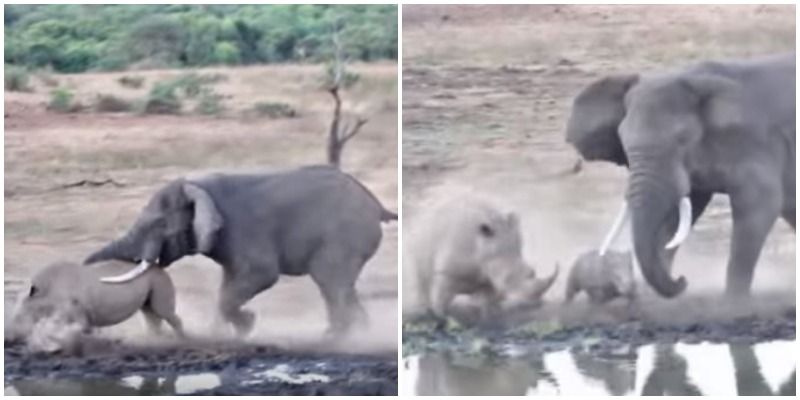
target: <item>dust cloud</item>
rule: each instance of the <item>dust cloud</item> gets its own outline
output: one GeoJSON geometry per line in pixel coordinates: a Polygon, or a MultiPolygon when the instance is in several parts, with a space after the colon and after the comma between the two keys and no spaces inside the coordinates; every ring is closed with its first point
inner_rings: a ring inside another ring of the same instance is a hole
{"type": "MultiPolygon", "coordinates": [[[[485,173],[473,165],[453,173],[436,184],[419,190],[414,206],[405,210],[406,221],[404,243],[412,241],[415,225],[424,223],[421,211],[444,198],[468,191],[493,198],[507,210],[513,210],[520,215],[524,244],[524,256],[540,275],[549,275],[558,263],[561,274],[545,297],[546,305],[530,317],[534,319],[557,319],[566,324],[621,321],[630,317],[624,298],[600,308],[590,306],[582,294],[572,305],[563,305],[566,277],[573,263],[582,252],[599,247],[619,208],[624,190],[625,170],[593,164],[599,171],[585,171],[579,174],[554,175],[539,180],[505,171],[485,173]],[[602,173],[606,176],[597,182],[602,173]]],[[[672,276],[685,276],[689,283],[688,290],[677,299],[661,299],[646,283],[638,270],[634,271],[640,298],[639,305],[642,319],[662,323],[681,323],[740,317],[746,315],[775,316],[795,307],[795,258],[794,233],[784,221],[779,221],[764,246],[753,284],[753,297],[746,301],[733,302],[723,296],[731,228],[730,208],[726,196],[717,196],[696,225],[676,256],[672,276]]],[[[414,269],[404,261],[403,288],[403,315],[410,317],[419,313],[415,283],[408,272],[414,269]]],[[[623,237],[616,244],[630,240],[623,237]]]]}

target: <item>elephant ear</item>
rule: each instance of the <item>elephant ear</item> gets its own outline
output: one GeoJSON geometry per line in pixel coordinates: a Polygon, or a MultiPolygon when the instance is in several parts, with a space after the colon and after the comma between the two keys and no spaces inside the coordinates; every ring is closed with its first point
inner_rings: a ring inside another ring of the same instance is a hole
{"type": "Polygon", "coordinates": [[[194,184],[190,183],[184,183],[183,188],[184,194],[194,203],[194,218],[192,223],[193,229],[197,244],[197,251],[200,253],[206,253],[210,252],[214,245],[217,235],[223,224],[223,220],[213,200],[205,190],[194,184]]]}
{"type": "Polygon", "coordinates": [[[735,129],[743,124],[742,89],[738,83],[728,78],[712,75],[703,75],[685,78],[684,83],[697,97],[700,103],[701,114],[704,122],[713,131],[722,132],[735,129]]]}
{"type": "Polygon", "coordinates": [[[595,81],[581,91],[575,99],[567,125],[567,142],[573,145],[585,160],[602,160],[612,162],[619,165],[627,165],[627,158],[618,134],[618,127],[626,115],[624,100],[626,93],[639,81],[639,76],[635,74],[609,76],[595,81]]]}

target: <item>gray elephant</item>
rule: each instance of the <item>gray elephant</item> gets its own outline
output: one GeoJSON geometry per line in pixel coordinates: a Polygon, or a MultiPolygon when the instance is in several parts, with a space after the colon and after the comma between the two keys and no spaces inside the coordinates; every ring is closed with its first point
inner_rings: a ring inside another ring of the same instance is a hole
{"type": "Polygon", "coordinates": [[[737,297],[749,295],[755,267],[766,237],[777,219],[781,217],[795,228],[795,53],[748,60],[707,62],[651,75],[616,75],[603,78],[590,84],[575,98],[567,128],[567,140],[588,160],[602,160],[626,166],[629,170],[625,204],[609,236],[613,238],[629,217],[633,235],[633,248],[642,272],[648,283],[663,297],[673,297],[683,292],[688,284],[683,276],[673,280],[670,274],[674,252],[688,234],[692,225],[701,215],[715,193],[728,194],[732,206],[733,231],[728,264],[726,293],[737,297]]]}
{"type": "Polygon", "coordinates": [[[513,212],[503,212],[493,202],[478,196],[458,196],[431,206],[416,222],[415,226],[408,236],[410,247],[407,253],[411,261],[411,268],[408,272],[416,278],[418,295],[424,310],[439,318],[451,316],[469,324],[502,324],[505,318],[540,306],[544,294],[552,285],[558,274],[558,266],[549,278],[538,279],[533,268],[523,259],[521,235],[518,216],[513,212]]]}
{"type": "Polygon", "coordinates": [[[602,304],[619,297],[625,298],[632,303],[636,298],[635,282],[633,278],[633,265],[631,255],[628,253],[609,251],[602,255],[596,249],[584,253],[577,259],[569,273],[566,287],[565,302],[570,303],[581,291],[585,291],[590,301],[595,304],[602,304]]]}
{"type": "Polygon", "coordinates": [[[140,309],[151,330],[159,333],[162,320],[166,320],[179,336],[184,337],[181,319],[175,314],[175,291],[172,281],[164,270],[153,268],[128,282],[116,285],[105,284],[99,281],[101,276],[121,273],[133,267],[129,262],[109,261],[98,264],[95,268],[86,268],[78,263],[60,262],[48,265],[33,276],[29,290],[21,295],[15,307],[6,336],[9,341],[25,340],[30,350],[49,352],[62,350],[68,352],[80,350],[80,338],[94,328],[115,325],[128,319],[140,309]]]}
{"type": "Polygon", "coordinates": [[[330,333],[343,334],[354,322],[367,320],[356,293],[355,283],[363,267],[376,251],[382,238],[381,221],[397,220],[397,215],[385,209],[370,191],[351,176],[329,166],[311,166],[287,171],[245,174],[219,173],[195,179],[176,179],[155,193],[127,234],[87,257],[85,264],[112,259],[140,262],[139,267],[124,275],[105,279],[112,282],[126,281],[152,266],[166,267],[185,255],[200,254],[208,256],[223,267],[223,278],[219,300],[219,310],[223,318],[232,324],[241,335],[248,333],[254,325],[254,312],[240,308],[254,296],[274,285],[281,274],[295,276],[309,274],[320,290],[327,306],[330,333]]]}

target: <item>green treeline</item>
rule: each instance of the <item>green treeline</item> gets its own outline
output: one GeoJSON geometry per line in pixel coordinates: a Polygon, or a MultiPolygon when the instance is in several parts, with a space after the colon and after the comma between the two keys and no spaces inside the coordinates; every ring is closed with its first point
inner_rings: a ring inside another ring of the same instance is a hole
{"type": "Polygon", "coordinates": [[[369,61],[383,59],[397,59],[397,10],[395,5],[5,5],[5,63],[32,68],[51,67],[58,72],[80,72],[90,70],[118,70],[130,67],[148,68],[290,62],[313,62],[325,60],[331,53],[331,34],[336,28],[347,55],[354,60],[369,61]]]}

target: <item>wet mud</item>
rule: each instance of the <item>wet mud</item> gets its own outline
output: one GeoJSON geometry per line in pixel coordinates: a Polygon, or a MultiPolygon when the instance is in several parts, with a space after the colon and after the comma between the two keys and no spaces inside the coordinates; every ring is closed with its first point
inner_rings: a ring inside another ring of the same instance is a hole
{"type": "Polygon", "coordinates": [[[394,354],[378,356],[288,352],[274,347],[260,346],[215,347],[206,345],[201,348],[155,348],[116,346],[106,343],[95,343],[91,354],[73,355],[58,355],[30,354],[19,344],[7,342],[4,350],[5,368],[4,384],[6,394],[107,394],[129,394],[256,395],[276,394],[289,395],[397,395],[397,363],[394,354]],[[97,350],[103,346],[115,348],[97,350]]]}

